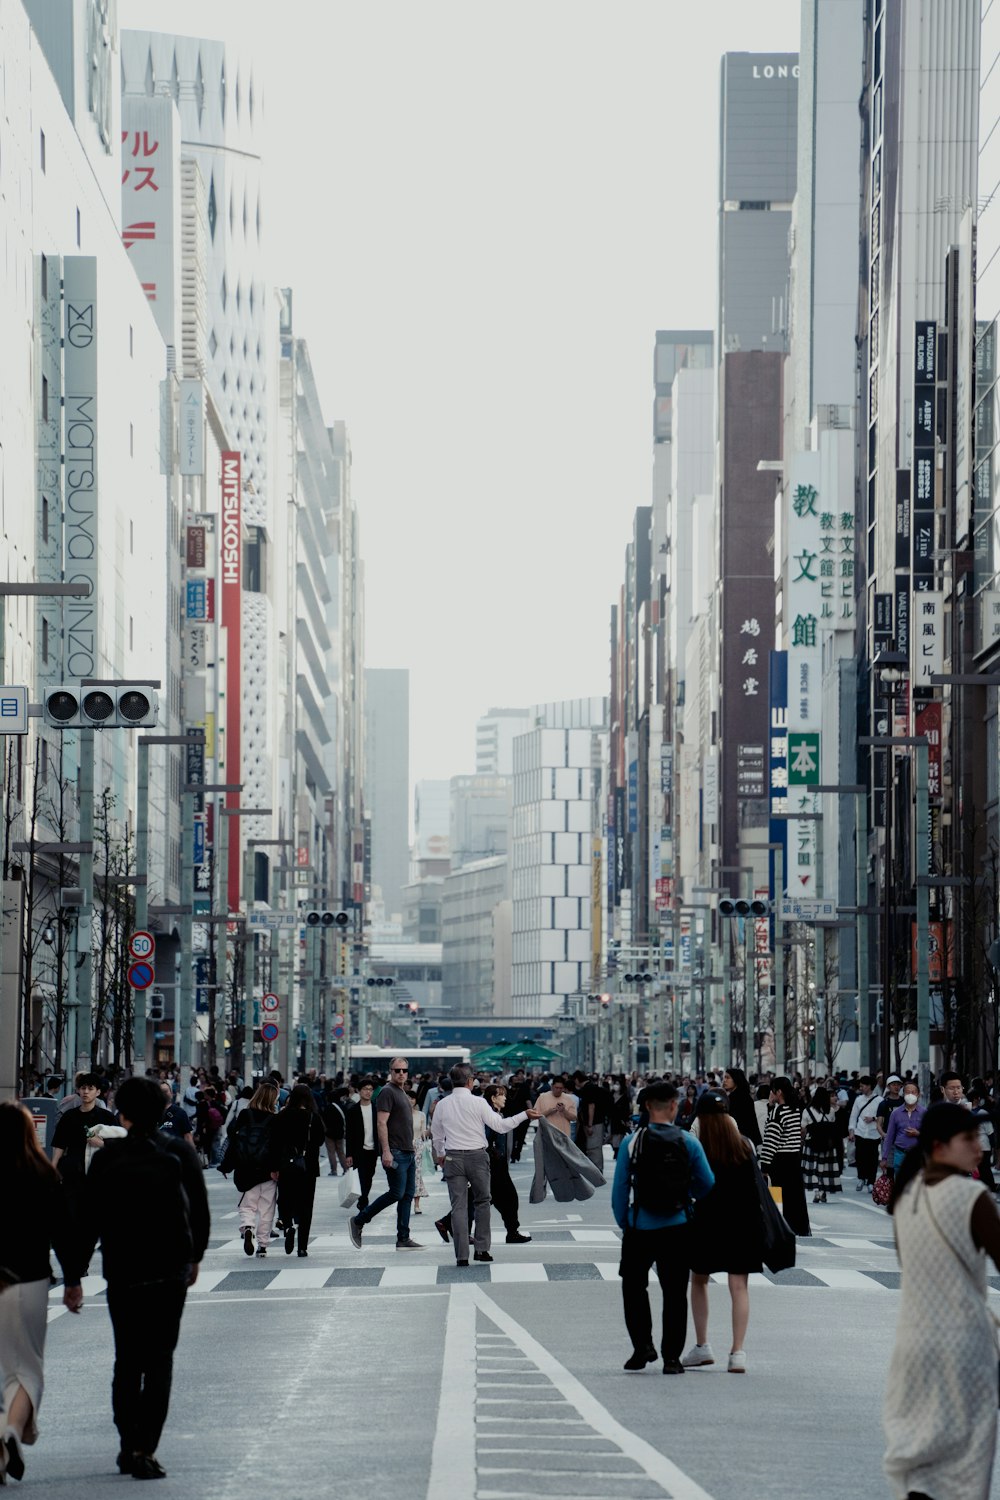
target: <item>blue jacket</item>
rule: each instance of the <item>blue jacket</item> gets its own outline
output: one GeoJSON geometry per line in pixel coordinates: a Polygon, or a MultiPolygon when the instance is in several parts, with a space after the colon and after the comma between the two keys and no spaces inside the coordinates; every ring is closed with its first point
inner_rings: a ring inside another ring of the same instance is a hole
{"type": "MultiPolygon", "coordinates": [[[[637,1134],[632,1134],[621,1146],[618,1153],[612,1191],[612,1208],[616,1222],[621,1229],[653,1230],[679,1226],[688,1221],[684,1211],[664,1216],[652,1214],[641,1208],[637,1209],[634,1216],[629,1210],[629,1165],[637,1134]]],[[[706,1196],[714,1185],[715,1179],[702,1146],[696,1138],[685,1132],[682,1138],[691,1158],[691,1177],[690,1190],[692,1199],[697,1200],[706,1196]]],[[[663,1131],[666,1127],[652,1123],[648,1128],[653,1131],[663,1131]]]]}

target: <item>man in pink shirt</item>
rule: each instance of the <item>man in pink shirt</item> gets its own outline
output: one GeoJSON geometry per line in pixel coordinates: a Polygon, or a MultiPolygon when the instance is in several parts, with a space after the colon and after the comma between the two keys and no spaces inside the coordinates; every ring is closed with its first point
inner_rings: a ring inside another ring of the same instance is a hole
{"type": "Polygon", "coordinates": [[[569,1138],[572,1132],[571,1128],[577,1117],[577,1109],[574,1099],[568,1092],[564,1081],[560,1076],[552,1079],[550,1090],[539,1095],[535,1103],[536,1112],[569,1138]]]}

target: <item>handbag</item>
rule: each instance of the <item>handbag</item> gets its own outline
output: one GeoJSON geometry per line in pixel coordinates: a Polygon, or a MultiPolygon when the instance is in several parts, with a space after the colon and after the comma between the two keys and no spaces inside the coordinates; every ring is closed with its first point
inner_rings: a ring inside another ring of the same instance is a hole
{"type": "MultiPolygon", "coordinates": [[[[928,1215],[933,1226],[942,1241],[951,1252],[958,1263],[979,1294],[980,1289],[972,1271],[952,1243],[942,1231],[932,1208],[929,1193],[926,1184],[922,1184],[925,1192],[928,1215]]],[[[995,1334],[1000,1328],[1000,1320],[987,1304],[987,1311],[993,1322],[995,1334]]],[[[1000,1350],[998,1350],[998,1406],[1000,1406],[1000,1350]]]]}
{"type": "Polygon", "coordinates": [[[357,1168],[352,1167],[346,1171],[339,1181],[339,1200],[341,1208],[348,1209],[354,1207],[361,1199],[361,1189],[360,1176],[357,1168]]]}
{"type": "Polygon", "coordinates": [[[888,1172],[883,1172],[877,1177],[872,1189],[872,1198],[877,1205],[885,1207],[889,1203],[892,1193],[893,1182],[888,1172]]]}
{"type": "Polygon", "coordinates": [[[770,1271],[776,1272],[794,1267],[796,1259],[796,1237],[779,1210],[768,1184],[754,1160],[753,1167],[762,1219],[762,1260],[770,1271]]]}

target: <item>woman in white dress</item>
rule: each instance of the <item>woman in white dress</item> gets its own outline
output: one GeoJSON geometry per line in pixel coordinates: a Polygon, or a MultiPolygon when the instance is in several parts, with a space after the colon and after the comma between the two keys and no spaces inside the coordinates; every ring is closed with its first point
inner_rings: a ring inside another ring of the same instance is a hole
{"type": "Polygon", "coordinates": [[[969,1177],[979,1162],[978,1126],[960,1106],[942,1102],[927,1109],[916,1144],[897,1172],[891,1205],[902,1278],[898,1325],[883,1407],[887,1446],[884,1466],[895,1500],[988,1500],[996,1439],[998,1351],[996,1325],[987,1303],[986,1254],[1000,1267],[1000,1216],[984,1184],[969,1177]]]}
{"type": "Polygon", "coordinates": [[[423,1112],[418,1106],[416,1093],[410,1092],[408,1096],[413,1112],[414,1149],[416,1171],[413,1204],[413,1212],[421,1215],[420,1198],[426,1195],[427,1191],[423,1175],[423,1164],[424,1144],[428,1134],[426,1119],[423,1112]]]}

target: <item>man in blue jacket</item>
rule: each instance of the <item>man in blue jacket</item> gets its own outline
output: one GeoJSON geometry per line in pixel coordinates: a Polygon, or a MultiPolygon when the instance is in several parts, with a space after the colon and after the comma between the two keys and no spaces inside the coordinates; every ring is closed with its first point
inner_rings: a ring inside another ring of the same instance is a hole
{"type": "Polygon", "coordinates": [[[648,1272],[655,1265],[663,1300],[662,1358],[664,1374],[684,1374],[681,1358],[686,1335],[688,1282],[690,1269],[688,1220],[691,1203],[707,1195],[716,1181],[699,1141],[674,1125],[679,1103],[678,1089],[667,1083],[655,1083],[645,1090],[640,1101],[648,1112],[649,1126],[632,1134],[618,1152],[612,1195],[613,1214],[623,1233],[620,1269],[626,1326],[634,1349],[623,1369],[636,1372],[656,1360],[648,1287],[648,1272]]]}

